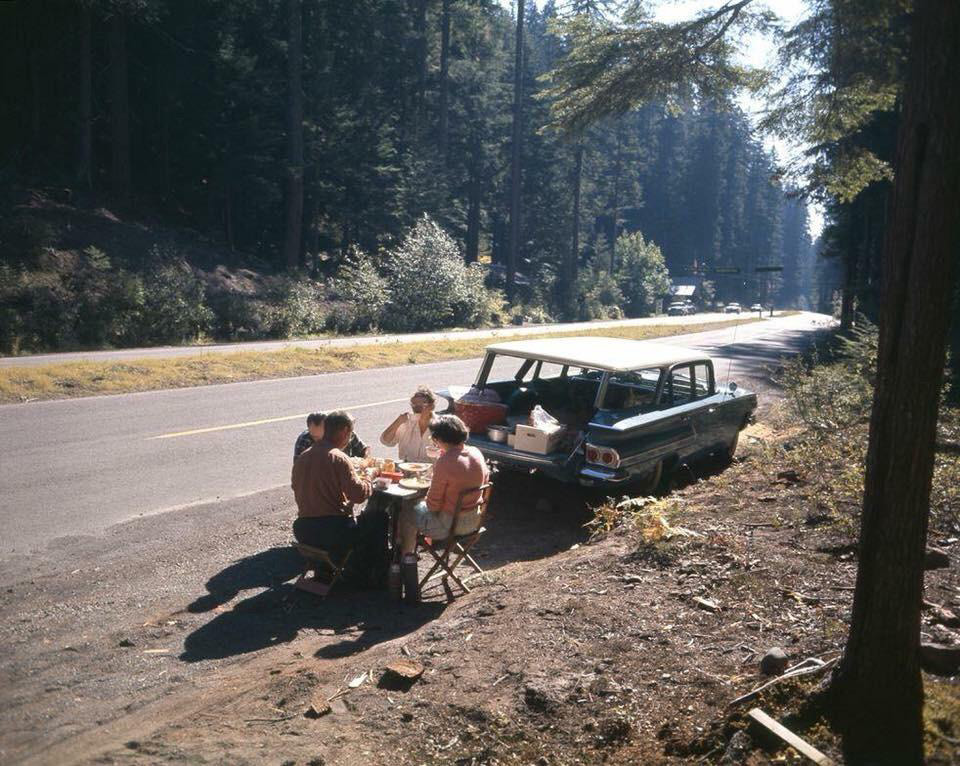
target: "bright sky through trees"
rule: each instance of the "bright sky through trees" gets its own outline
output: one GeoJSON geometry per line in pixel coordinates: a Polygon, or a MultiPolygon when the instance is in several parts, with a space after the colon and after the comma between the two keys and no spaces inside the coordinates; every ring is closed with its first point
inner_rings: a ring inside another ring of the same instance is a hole
{"type": "MultiPolygon", "coordinates": [[[[721,3],[716,0],[664,0],[655,4],[657,19],[664,22],[674,22],[693,17],[706,10],[718,7],[721,3]]],[[[770,36],[755,34],[741,44],[741,53],[744,60],[753,66],[775,68],[777,49],[775,42],[770,36]]],[[[780,17],[785,28],[793,26],[808,12],[805,0],[758,0],[780,17]]],[[[763,137],[765,145],[776,152],[778,159],[784,163],[795,158],[802,150],[802,146],[768,135],[763,137]]],[[[755,124],[759,119],[765,107],[762,98],[744,94],[738,100],[741,107],[755,124]]],[[[809,207],[811,235],[816,238],[823,229],[823,211],[818,205],[810,203],[809,207]]],[[[537,8],[543,8],[547,0],[536,0],[537,8]]],[[[515,7],[516,3],[502,0],[505,6],[515,7]]]]}

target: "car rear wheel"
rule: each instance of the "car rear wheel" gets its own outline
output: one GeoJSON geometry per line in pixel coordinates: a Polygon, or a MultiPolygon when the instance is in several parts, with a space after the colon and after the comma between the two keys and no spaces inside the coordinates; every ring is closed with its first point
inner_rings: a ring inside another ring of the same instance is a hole
{"type": "Polygon", "coordinates": [[[733,460],[738,446],[740,431],[738,430],[723,452],[723,458],[725,463],[731,463],[733,460]]]}
{"type": "Polygon", "coordinates": [[[631,494],[642,495],[651,495],[655,493],[660,486],[663,476],[663,462],[661,459],[653,468],[630,484],[631,494]]]}

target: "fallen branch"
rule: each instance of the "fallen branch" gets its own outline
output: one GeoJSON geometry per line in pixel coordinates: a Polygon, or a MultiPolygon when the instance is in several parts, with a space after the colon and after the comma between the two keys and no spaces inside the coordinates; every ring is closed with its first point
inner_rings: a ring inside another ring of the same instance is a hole
{"type": "Polygon", "coordinates": [[[833,761],[827,756],[758,708],[754,708],[747,713],[752,719],[778,737],[804,756],[820,766],[833,766],[833,761]]]}
{"type": "Polygon", "coordinates": [[[753,690],[731,701],[727,707],[732,707],[755,698],[759,693],[773,685],[787,679],[795,677],[825,670],[839,660],[839,656],[825,663],[817,658],[809,658],[789,669],[783,674],[767,682],[753,690]]]}
{"type": "Polygon", "coordinates": [[[278,718],[259,718],[245,719],[245,723],[254,723],[258,722],[267,723],[276,723],[285,721],[290,720],[296,717],[296,714],[292,714],[278,718]]]}

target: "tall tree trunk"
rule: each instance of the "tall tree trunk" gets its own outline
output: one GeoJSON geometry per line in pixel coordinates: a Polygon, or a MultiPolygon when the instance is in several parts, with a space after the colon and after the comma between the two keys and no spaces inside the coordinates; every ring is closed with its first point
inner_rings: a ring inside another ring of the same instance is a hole
{"type": "Polygon", "coordinates": [[[129,116],[129,97],[126,17],[118,12],[111,17],[110,24],[111,111],[112,141],[111,185],[113,194],[118,201],[128,202],[131,191],[131,170],[129,116]]]}
{"type": "Polygon", "coordinates": [[[619,190],[621,174],[622,158],[623,118],[617,120],[616,137],[616,145],[612,201],[612,237],[609,244],[610,274],[614,275],[616,266],[615,259],[615,245],[618,235],[619,209],[619,190]]]}
{"type": "Polygon", "coordinates": [[[78,5],[79,15],[78,29],[79,37],[79,61],[78,116],[79,120],[78,135],[77,180],[88,189],[92,189],[92,87],[91,10],[85,2],[78,5]]]}
{"type": "Polygon", "coordinates": [[[422,125],[425,100],[427,72],[427,0],[417,0],[416,17],[417,81],[415,121],[415,131],[418,136],[422,125]]]}
{"type": "Polygon", "coordinates": [[[287,132],[287,160],[285,205],[286,209],[283,259],[287,269],[294,270],[299,266],[303,223],[303,182],[304,160],[303,137],[302,46],[302,15],[301,0],[287,0],[288,34],[287,66],[288,84],[286,124],[287,132]]]}
{"type": "Polygon", "coordinates": [[[568,254],[566,268],[564,269],[565,293],[565,306],[569,318],[582,318],[576,316],[578,298],[576,285],[580,250],[580,217],[583,153],[584,149],[582,136],[580,136],[575,147],[573,176],[572,181],[573,192],[572,233],[570,250],[568,254]]]}
{"type": "Polygon", "coordinates": [[[450,9],[451,0],[442,0],[441,23],[440,88],[440,98],[439,143],[442,157],[446,167],[446,155],[448,139],[449,113],[449,58],[451,18],[450,9]]]}
{"type": "Polygon", "coordinates": [[[524,9],[525,0],[517,0],[515,67],[511,156],[511,184],[510,229],[507,271],[507,299],[512,302],[515,296],[515,281],[518,258],[520,235],[521,162],[523,58],[524,45],[523,41],[524,9]]]}
{"type": "Polygon", "coordinates": [[[881,316],[877,382],[870,425],[858,568],[850,632],[834,685],[845,720],[845,746],[851,763],[919,764],[923,762],[922,682],[918,657],[924,561],[936,427],[951,296],[951,275],[960,246],[960,225],[956,216],[960,203],[960,91],[956,74],[960,69],[960,4],[921,0],[916,5],[889,227],[886,235],[884,271],[885,291],[881,316]]]}
{"type": "Polygon", "coordinates": [[[479,250],[481,203],[480,160],[475,154],[474,160],[471,164],[468,191],[467,226],[465,246],[465,258],[467,263],[473,263],[478,260],[479,250]]]}
{"type": "Polygon", "coordinates": [[[955,267],[953,278],[953,308],[951,314],[951,325],[949,347],[950,362],[949,377],[949,390],[948,394],[950,401],[954,404],[960,404],[960,268],[955,267]]]}

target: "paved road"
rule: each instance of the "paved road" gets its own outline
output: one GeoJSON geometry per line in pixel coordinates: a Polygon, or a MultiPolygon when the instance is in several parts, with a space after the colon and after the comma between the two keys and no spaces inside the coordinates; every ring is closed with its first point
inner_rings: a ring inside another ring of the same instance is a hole
{"type": "Polygon", "coordinates": [[[115,361],[151,358],[166,358],[242,352],[277,351],[289,348],[336,348],[360,345],[378,345],[435,340],[513,337],[553,331],[571,332],[581,330],[601,331],[608,327],[679,325],[702,324],[746,318],[756,316],[748,311],[739,316],[719,313],[700,314],[682,317],[657,316],[638,319],[615,320],[471,330],[457,330],[397,335],[355,336],[306,340],[259,341],[191,346],[171,346],[100,351],[69,352],[11,357],[0,357],[0,367],[19,367],[82,361],[115,361]]]}
{"type": "MultiPolygon", "coordinates": [[[[419,383],[437,387],[474,380],[479,360],[461,360],[404,367],[18,405],[0,406],[0,519],[4,520],[0,560],[44,546],[52,538],[99,533],[117,522],[195,504],[232,498],[287,484],[294,442],[307,411],[344,407],[357,417],[359,434],[370,442],[395,415],[404,410],[410,393],[419,383]]],[[[831,321],[822,315],[802,314],[726,329],[664,339],[707,350],[718,359],[718,379],[758,376],[767,364],[806,345],[813,331],[831,321]]]]}

